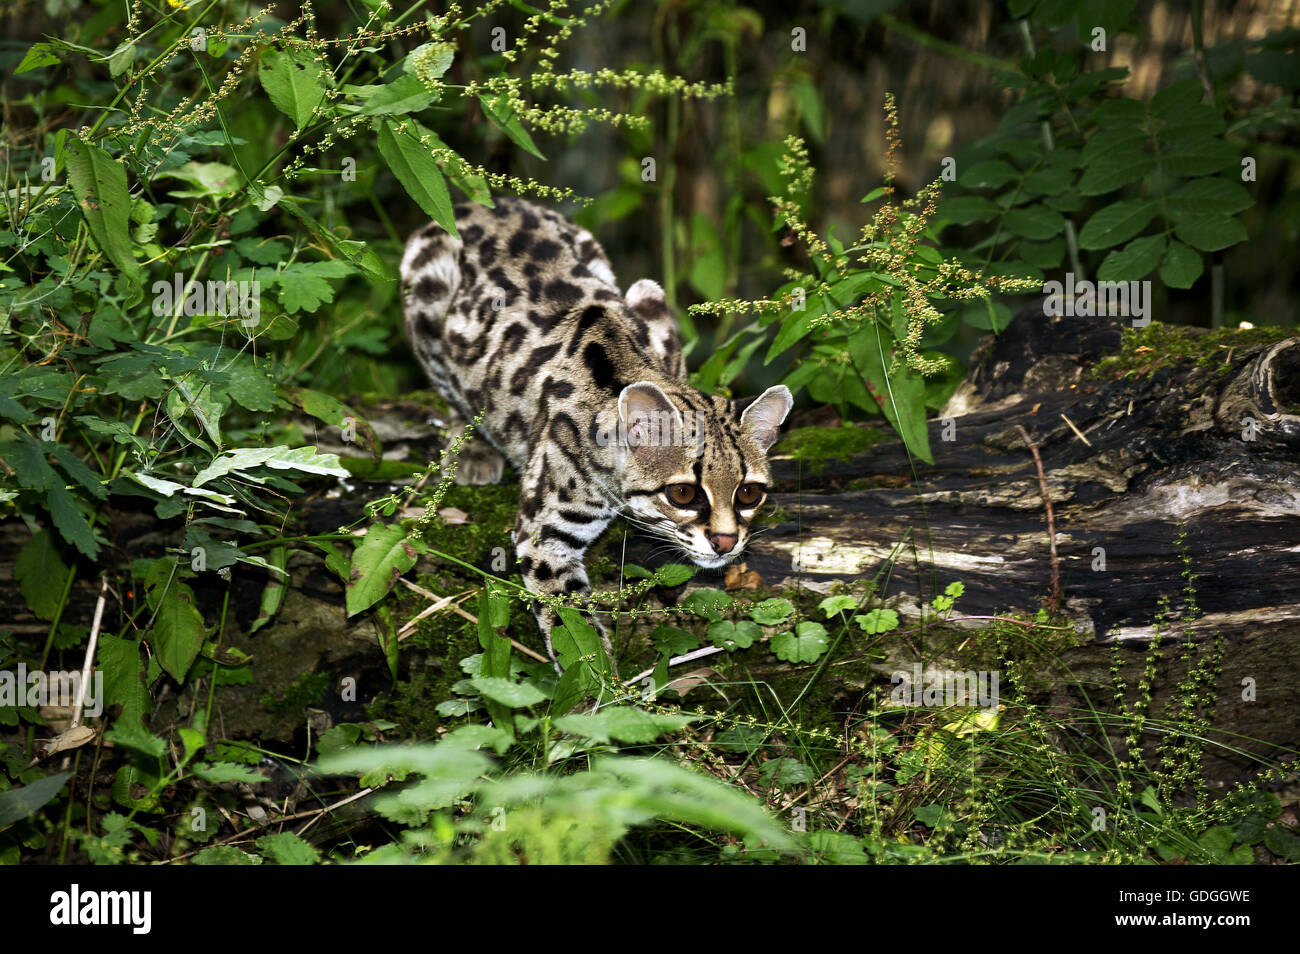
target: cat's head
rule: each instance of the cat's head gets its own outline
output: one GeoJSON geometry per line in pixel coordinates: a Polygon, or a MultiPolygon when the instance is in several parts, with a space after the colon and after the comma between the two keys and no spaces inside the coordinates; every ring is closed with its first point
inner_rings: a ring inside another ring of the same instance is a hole
{"type": "Polygon", "coordinates": [[[708,568],[724,567],[742,554],[750,537],[750,522],[765,500],[771,480],[767,456],[794,401],[787,386],[774,386],[752,401],[737,402],[706,395],[684,387],[664,387],[646,380],[624,387],[618,401],[621,489],[631,518],[645,529],[680,548],[697,565],[708,568]]]}

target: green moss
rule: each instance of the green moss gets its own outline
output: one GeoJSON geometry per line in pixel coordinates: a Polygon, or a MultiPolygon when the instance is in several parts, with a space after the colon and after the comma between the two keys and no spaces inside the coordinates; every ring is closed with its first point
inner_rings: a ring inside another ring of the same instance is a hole
{"type": "Polygon", "coordinates": [[[457,508],[468,515],[468,522],[461,524],[438,521],[429,525],[424,539],[431,548],[469,563],[479,564],[491,560],[493,548],[502,547],[508,553],[512,545],[510,533],[516,518],[519,490],[518,485],[512,482],[507,484],[480,486],[451,486],[441,501],[438,509],[457,508]]]}
{"type": "Polygon", "coordinates": [[[259,701],[274,715],[300,714],[305,708],[316,704],[324,695],[332,682],[329,672],[306,673],[284,688],[279,695],[268,694],[259,701]]]}
{"type": "Polygon", "coordinates": [[[1222,328],[1209,331],[1183,326],[1167,325],[1154,321],[1145,328],[1124,330],[1119,354],[1102,359],[1092,370],[1091,377],[1098,380],[1121,378],[1145,378],[1163,369],[1190,362],[1196,366],[1210,368],[1218,375],[1227,373],[1233,361],[1296,334],[1295,329],[1273,326],[1265,326],[1249,329],[1222,328]]]}
{"type": "Polygon", "coordinates": [[[864,452],[884,438],[884,434],[875,428],[852,425],[845,425],[838,427],[807,427],[794,429],[783,437],[776,449],[776,455],[814,462],[823,462],[830,459],[850,460],[853,456],[864,452]]]}

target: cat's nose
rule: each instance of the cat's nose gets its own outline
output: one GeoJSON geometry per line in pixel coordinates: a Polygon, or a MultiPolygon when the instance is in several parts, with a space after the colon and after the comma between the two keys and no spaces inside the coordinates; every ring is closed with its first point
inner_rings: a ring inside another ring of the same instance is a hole
{"type": "Polygon", "coordinates": [[[709,534],[708,539],[715,552],[719,554],[725,554],[731,552],[735,546],[737,541],[737,535],[731,534],[709,534]]]}

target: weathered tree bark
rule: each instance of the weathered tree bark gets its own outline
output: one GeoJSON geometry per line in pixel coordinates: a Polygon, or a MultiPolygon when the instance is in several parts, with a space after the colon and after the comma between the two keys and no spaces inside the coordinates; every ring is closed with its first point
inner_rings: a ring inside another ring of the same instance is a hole
{"type": "MultiPolygon", "coordinates": [[[[1128,685],[1133,687],[1167,599],[1163,639],[1226,637],[1214,726],[1294,750],[1300,736],[1300,338],[1215,354],[1215,363],[1199,366],[1193,357],[1138,379],[1092,380],[1088,374],[1100,359],[1118,353],[1124,320],[1113,318],[1048,317],[1033,307],[977,350],[969,375],[929,429],[934,465],[910,458],[897,439],[810,476],[795,460],[777,464],[777,473],[787,484],[801,483],[803,491],[776,495],[775,501],[793,516],[762,538],[747,563],[768,582],[827,589],[833,581],[873,575],[899,541],[910,541],[886,595],[913,611],[954,579],[965,584],[958,611],[967,616],[1036,610],[1053,591],[1051,546],[1035,459],[1019,428],[1038,446],[1053,507],[1063,615],[1077,626],[1083,642],[1061,659],[1084,684],[1108,684],[1114,642],[1121,645],[1128,685]],[[1173,621],[1200,612],[1191,625],[1173,621]],[[863,489],[824,489],[852,483],[863,489]],[[1191,592],[1184,573],[1195,573],[1191,592]]],[[[1177,662],[1162,664],[1158,692],[1182,676],[1177,662]]],[[[1211,768],[1222,779],[1245,767],[1245,760],[1227,759],[1211,768]]]]}

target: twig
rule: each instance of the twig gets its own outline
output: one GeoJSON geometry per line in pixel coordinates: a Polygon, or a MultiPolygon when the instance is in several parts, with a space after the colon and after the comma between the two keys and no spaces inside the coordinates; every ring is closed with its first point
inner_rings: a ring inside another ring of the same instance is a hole
{"type": "MultiPolygon", "coordinates": [[[[669,667],[703,658],[725,651],[724,647],[715,647],[711,646],[698,649],[680,656],[670,658],[668,662],[669,667]]],[[[638,674],[623,681],[623,685],[632,685],[652,675],[656,667],[651,667],[638,674]]]]}
{"type": "MultiPolygon", "coordinates": [[[[515,649],[534,660],[543,663],[551,663],[548,658],[510,637],[510,642],[515,649]]],[[[443,599],[425,588],[420,586],[401,577],[398,581],[413,591],[433,601],[437,602],[443,599]]],[[[478,618],[464,610],[459,605],[452,605],[450,608],[465,619],[478,625],[478,618]]]]}
{"type": "Polygon", "coordinates": [[[1075,434],[1081,440],[1090,448],[1093,446],[1082,431],[1063,413],[1060,413],[1061,417],[1075,434]]]}
{"type": "Polygon", "coordinates": [[[1049,597],[1051,612],[1059,612],[1062,599],[1060,584],[1060,571],[1054,523],[1054,515],[1041,458],[1038,447],[1030,438],[1028,433],[1022,425],[1017,424],[1016,429],[1030,449],[1036,465],[1041,495],[1045,506],[1049,537],[1051,568],[1051,589],[1049,597]]]}
{"type": "MultiPolygon", "coordinates": [[[[334,810],[374,792],[374,787],[367,787],[359,792],[324,807],[302,811],[291,815],[279,817],[268,817],[264,822],[255,822],[251,829],[246,829],[228,838],[203,847],[213,847],[225,845],[245,840],[249,838],[253,830],[312,816],[317,816],[334,810]]],[[[164,859],[159,864],[168,864],[183,860],[197,854],[205,849],[201,848],[172,858],[164,859]]]]}
{"type": "Polygon", "coordinates": [[[92,625],[85,655],[78,694],[69,728],[76,728],[80,723],[91,669],[95,655],[108,589],[107,575],[102,575],[101,586],[95,608],[92,625]]]}

